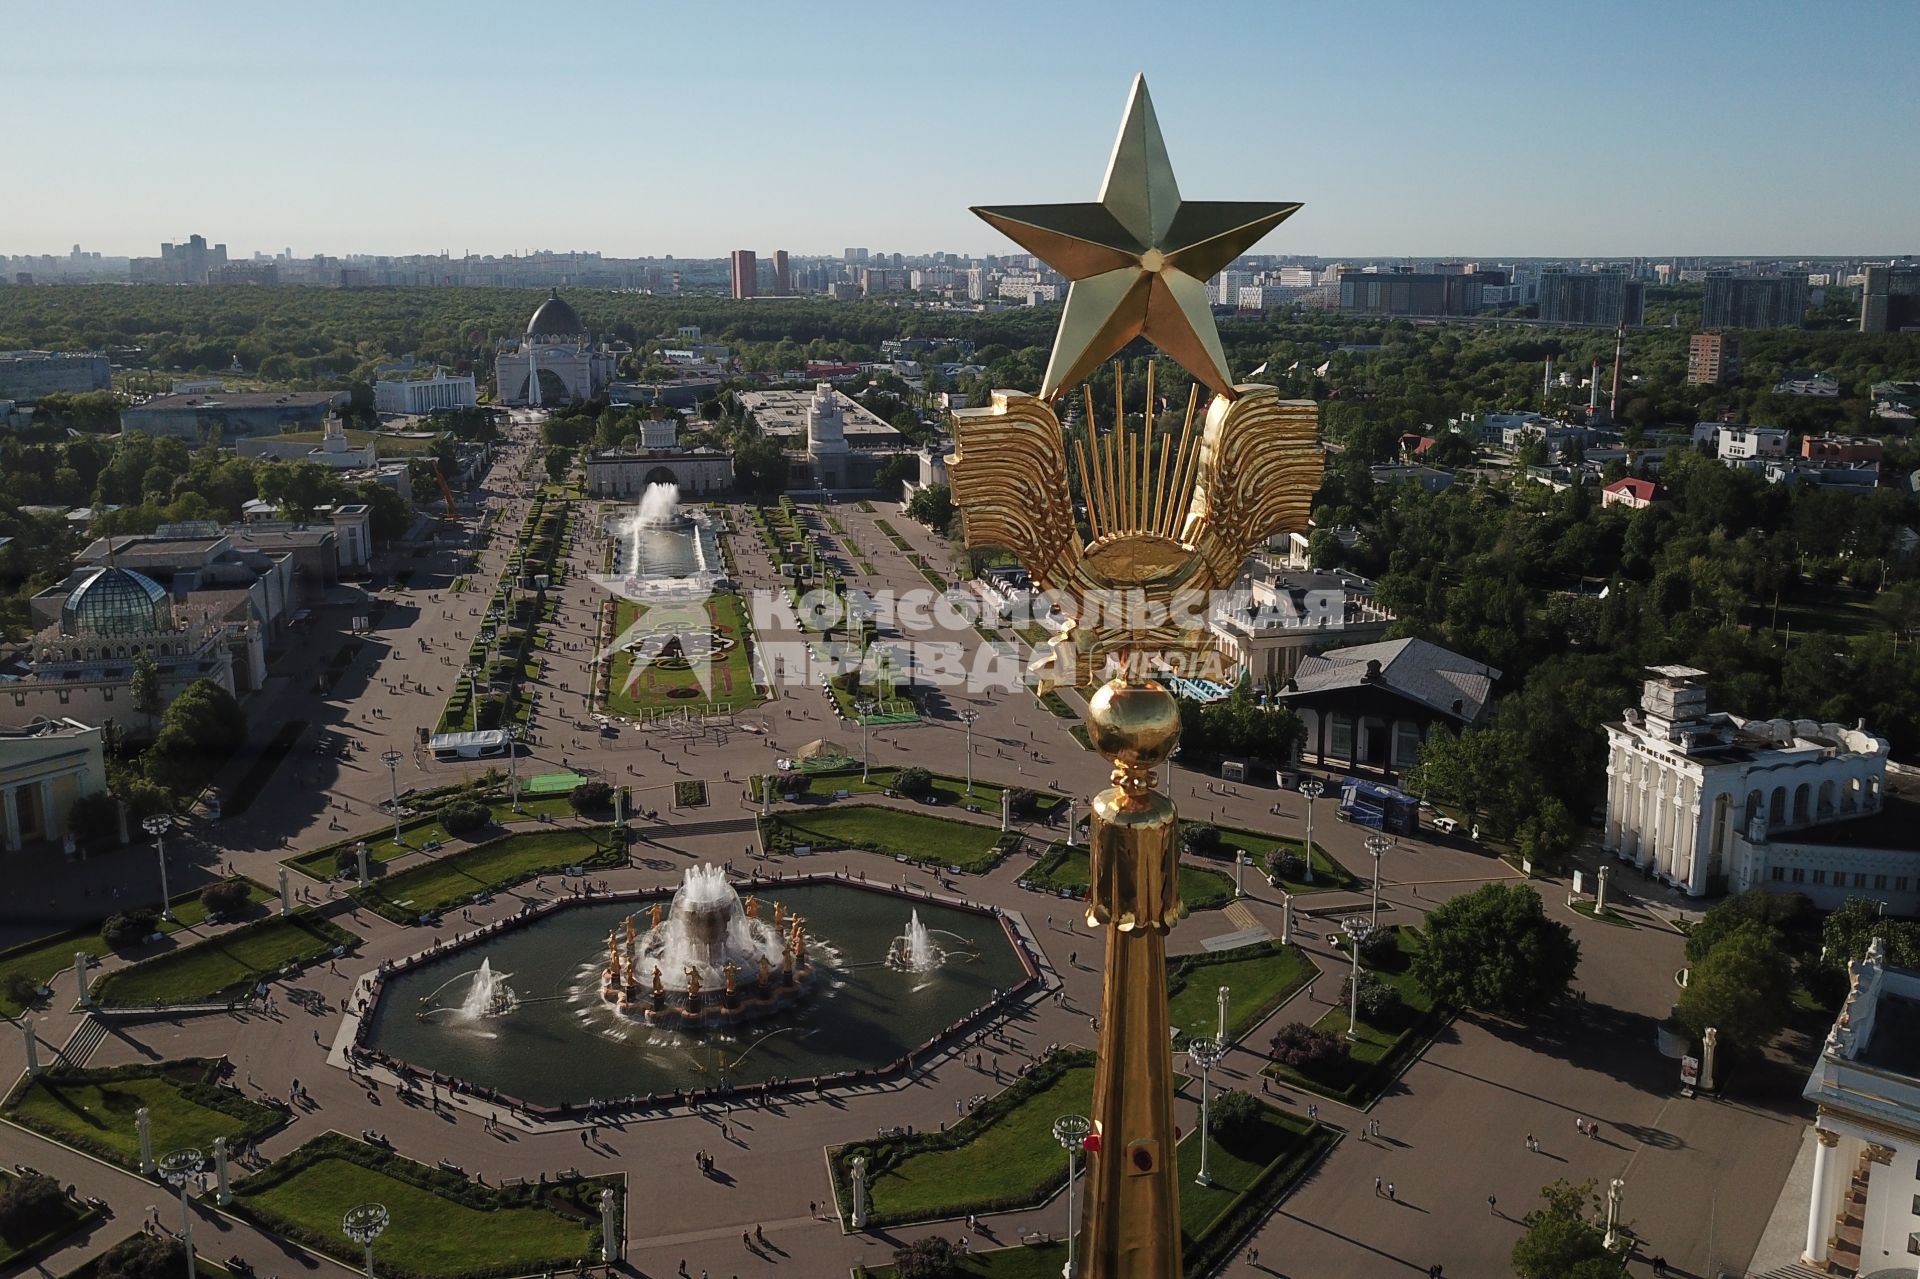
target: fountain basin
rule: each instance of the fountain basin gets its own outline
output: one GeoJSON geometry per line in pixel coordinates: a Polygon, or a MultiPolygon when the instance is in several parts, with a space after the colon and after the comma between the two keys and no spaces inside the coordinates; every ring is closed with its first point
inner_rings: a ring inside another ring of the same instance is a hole
{"type": "Polygon", "coordinates": [[[359,1046],[413,1069],[452,1078],[537,1112],[558,1112],[592,1099],[713,1096],[764,1085],[800,1089],[839,1079],[869,1079],[887,1074],[943,1036],[977,1025],[994,1000],[1033,980],[1033,971],[991,911],[936,902],[824,876],[751,888],[769,921],[774,903],[804,918],[809,955],[819,973],[810,993],[749,1024],[658,1025],[620,1013],[602,999],[607,936],[635,915],[637,931],[663,893],[632,894],[623,900],[572,901],[467,945],[406,964],[387,977],[364,1023],[359,1046]],[[410,1014],[420,997],[472,972],[482,959],[512,975],[519,1002],[512,1012],[474,1027],[449,1016],[420,1020],[410,1014]],[[972,958],[927,975],[889,967],[884,960],[909,910],[917,910],[930,931],[969,939],[972,958]]]}

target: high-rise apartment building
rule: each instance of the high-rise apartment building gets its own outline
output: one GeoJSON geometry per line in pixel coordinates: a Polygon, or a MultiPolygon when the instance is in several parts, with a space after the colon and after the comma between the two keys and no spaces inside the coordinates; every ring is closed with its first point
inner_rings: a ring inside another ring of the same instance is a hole
{"type": "Polygon", "coordinates": [[[1507,280],[1506,272],[1497,270],[1467,274],[1416,273],[1403,271],[1377,273],[1341,271],[1339,275],[1339,309],[1370,314],[1420,316],[1466,316],[1482,310],[1484,290],[1489,286],[1503,286],[1507,280]]]}
{"type": "Polygon", "coordinates": [[[754,251],[744,249],[731,252],[731,296],[736,299],[757,297],[758,260],[754,251]]]}
{"type": "Polygon", "coordinates": [[[1859,329],[1863,332],[1896,332],[1920,326],[1920,264],[1870,265],[1865,268],[1859,329]]]}
{"type": "Polygon", "coordinates": [[[788,250],[776,250],[773,259],[773,293],[778,296],[788,296],[792,294],[792,278],[788,250]]]}
{"type": "Polygon", "coordinates": [[[1542,271],[1539,282],[1539,318],[1544,322],[1570,325],[1619,326],[1640,326],[1644,320],[1644,285],[1620,271],[1579,272],[1550,268],[1542,271]]]}
{"type": "Polygon", "coordinates": [[[1688,354],[1688,383],[1698,385],[1723,385],[1738,379],[1740,367],[1740,345],[1737,336],[1725,333],[1701,332],[1690,336],[1688,354]]]}
{"type": "Polygon", "coordinates": [[[1798,327],[1802,324],[1807,306],[1807,285],[1804,276],[1764,277],[1747,277],[1715,272],[1705,278],[1702,305],[1702,327],[1758,328],[1798,327]]]}

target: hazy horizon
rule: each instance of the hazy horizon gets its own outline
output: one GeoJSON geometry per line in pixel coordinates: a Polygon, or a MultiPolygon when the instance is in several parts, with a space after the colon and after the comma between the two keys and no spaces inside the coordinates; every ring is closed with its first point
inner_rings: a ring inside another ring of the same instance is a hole
{"type": "Polygon", "coordinates": [[[1145,71],[1184,196],[1197,199],[1293,199],[1306,206],[1252,252],[1325,257],[1877,257],[1913,254],[1920,168],[1907,59],[1920,31],[1920,8],[1620,3],[1583,10],[1575,24],[1537,6],[1376,4],[1356,13],[1247,2],[1192,7],[1177,41],[1155,7],[970,5],[958,19],[859,2],[794,12],[772,4],[383,7],[353,0],[316,13],[214,3],[181,10],[113,2],[84,11],[14,11],[0,23],[16,51],[23,120],[10,137],[20,191],[0,224],[0,253],[148,256],[197,232],[230,253],[522,255],[529,251],[713,259],[738,248],[838,257],[847,245],[898,253],[1012,254],[1019,250],[968,214],[968,205],[1093,200],[1133,74],[1145,71]]]}

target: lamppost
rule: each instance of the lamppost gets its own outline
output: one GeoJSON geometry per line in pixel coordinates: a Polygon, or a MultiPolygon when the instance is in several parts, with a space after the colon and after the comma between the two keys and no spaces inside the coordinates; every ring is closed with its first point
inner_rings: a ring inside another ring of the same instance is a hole
{"type": "Polygon", "coordinates": [[[1222,984],[1218,989],[1217,995],[1218,1025],[1216,1038],[1224,1045],[1228,1042],[1227,1028],[1230,997],[1230,987],[1222,984]]]}
{"type": "Polygon", "coordinates": [[[172,819],[165,814],[154,814],[142,820],[142,828],[154,839],[158,856],[162,895],[160,915],[162,919],[171,919],[170,901],[164,843],[164,836],[172,826],[172,819]]]}
{"type": "Polygon", "coordinates": [[[390,774],[391,814],[393,818],[394,830],[393,839],[397,849],[401,842],[401,820],[400,805],[397,787],[397,767],[403,756],[398,750],[390,748],[381,755],[381,760],[389,769],[390,774]]]}
{"type": "Polygon", "coordinates": [[[169,1153],[159,1161],[158,1169],[164,1181],[179,1190],[182,1214],[182,1240],[185,1252],[187,1279],[195,1279],[196,1271],[194,1246],[192,1237],[193,1219],[189,1191],[203,1164],[204,1158],[200,1150],[193,1148],[182,1148],[169,1153]]]}
{"type": "Polygon", "coordinates": [[[1188,1051],[1189,1061],[1201,1073],[1201,1117],[1199,1137],[1201,1153],[1196,1185],[1211,1186],[1208,1135],[1210,1085],[1210,1071],[1224,1056],[1225,1046],[1220,1040],[1196,1039],[1189,1042],[1188,1051]]]}
{"type": "Polygon", "coordinates": [[[861,728],[862,762],[862,781],[864,785],[868,780],[870,764],[867,715],[864,704],[856,704],[856,712],[860,720],[861,728]]]}
{"type": "Polygon", "coordinates": [[[1242,868],[1247,858],[1246,849],[1234,849],[1234,895],[1236,899],[1245,895],[1242,885],[1242,868]]]}
{"type": "Polygon", "coordinates": [[[372,1279],[373,1273],[372,1242],[386,1229],[390,1221],[389,1210],[378,1202],[363,1202],[348,1209],[342,1219],[342,1230],[349,1238],[363,1246],[365,1258],[365,1274],[372,1279]]]}
{"type": "Polygon", "coordinates": [[[969,710],[960,712],[966,727],[966,792],[970,797],[973,793],[973,727],[978,713],[969,710]]]}
{"type": "Polygon", "coordinates": [[[1313,851],[1313,813],[1314,801],[1324,793],[1324,782],[1317,778],[1308,778],[1300,783],[1299,790],[1307,799],[1306,818],[1306,847],[1304,851],[1304,866],[1303,883],[1312,883],[1314,878],[1312,861],[1313,851]]]}
{"type": "Polygon", "coordinates": [[[509,725],[506,730],[508,745],[510,786],[512,809],[516,814],[520,812],[520,795],[517,774],[517,753],[522,731],[518,725],[509,725]]]}
{"type": "Polygon", "coordinates": [[[1075,1279],[1077,1268],[1075,1256],[1075,1242],[1078,1224],[1075,1203],[1077,1157],[1092,1129],[1091,1119],[1077,1114],[1068,1114],[1057,1118],[1052,1129],[1055,1139],[1067,1153],[1068,1162],[1066,1258],[1062,1279],[1075,1279]]]}
{"type": "Polygon", "coordinates": [[[1602,1247],[1611,1250],[1619,1244],[1618,1219],[1620,1203],[1625,1182],[1622,1178],[1614,1177],[1610,1183],[1607,1198],[1607,1223],[1602,1247]]]}
{"type": "Polygon", "coordinates": [[[1362,944],[1371,933],[1374,926],[1367,920],[1357,916],[1341,921],[1340,928],[1347,938],[1352,962],[1352,972],[1350,978],[1350,1019],[1347,1037],[1352,1040],[1357,1034],[1358,979],[1360,974],[1360,952],[1362,944]]]}
{"type": "Polygon", "coordinates": [[[1374,872],[1372,880],[1372,898],[1370,918],[1370,926],[1377,927],[1378,921],[1380,866],[1382,856],[1394,846],[1394,841],[1383,834],[1376,834],[1368,837],[1365,842],[1366,849],[1373,859],[1374,865],[1374,872]]]}
{"type": "Polygon", "coordinates": [[[472,731],[478,732],[478,709],[477,682],[478,670],[472,666],[465,666],[460,673],[468,680],[472,731]]]}
{"type": "Polygon", "coordinates": [[[1281,941],[1283,945],[1290,944],[1290,937],[1293,909],[1292,903],[1293,895],[1283,889],[1283,909],[1281,941]]]}

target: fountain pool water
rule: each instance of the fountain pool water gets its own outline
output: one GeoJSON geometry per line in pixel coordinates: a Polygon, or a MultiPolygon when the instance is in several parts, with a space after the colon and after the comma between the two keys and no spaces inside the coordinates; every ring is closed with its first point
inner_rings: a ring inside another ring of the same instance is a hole
{"type": "MultiPolygon", "coordinates": [[[[775,910],[804,915],[807,950],[818,971],[808,995],[755,1022],[699,1026],[652,1024],[639,1016],[623,1016],[602,998],[609,931],[623,932],[636,907],[632,902],[583,903],[563,909],[388,978],[370,1015],[367,1046],[428,1071],[437,1071],[541,1105],[705,1087],[721,1080],[738,1085],[880,1067],[900,1058],[1022,979],[1024,971],[1000,924],[990,916],[926,901],[913,903],[930,936],[951,953],[937,975],[912,973],[882,961],[897,942],[899,896],[844,883],[818,882],[767,886],[756,891],[763,921],[775,910]],[[473,1026],[451,1016],[415,1017],[421,999],[444,987],[463,994],[482,958],[494,973],[511,972],[517,1000],[512,1012],[473,1026]]],[[[651,995],[651,968],[645,968],[640,986],[642,1006],[651,995]]],[[[743,994],[752,985],[743,969],[737,986],[743,994]]],[[[644,928],[648,911],[641,906],[636,923],[644,928]]]]}

